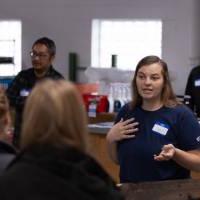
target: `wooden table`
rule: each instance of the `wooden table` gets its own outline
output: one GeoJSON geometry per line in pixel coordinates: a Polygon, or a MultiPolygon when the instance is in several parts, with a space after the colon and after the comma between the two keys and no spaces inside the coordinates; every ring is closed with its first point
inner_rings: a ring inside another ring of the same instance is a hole
{"type": "Polygon", "coordinates": [[[123,184],[120,188],[124,196],[125,196],[125,200],[200,200],[200,180],[189,179],[185,180],[176,180],[166,181],[152,182],[135,184],[131,183],[123,184]]]}

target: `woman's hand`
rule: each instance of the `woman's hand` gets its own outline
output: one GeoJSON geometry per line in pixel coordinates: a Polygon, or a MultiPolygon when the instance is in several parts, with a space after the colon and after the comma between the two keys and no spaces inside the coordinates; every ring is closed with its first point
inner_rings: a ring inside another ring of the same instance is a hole
{"type": "Polygon", "coordinates": [[[159,155],[154,155],[154,159],[158,161],[165,161],[169,160],[173,158],[176,152],[176,148],[173,146],[175,145],[169,144],[168,145],[164,145],[162,149],[162,150],[159,155]]]}
{"type": "Polygon", "coordinates": [[[122,119],[111,128],[107,135],[107,140],[110,142],[114,142],[135,137],[135,132],[139,130],[138,129],[136,126],[140,123],[136,122],[133,122],[136,120],[133,118],[123,121],[123,119],[122,119]]]}

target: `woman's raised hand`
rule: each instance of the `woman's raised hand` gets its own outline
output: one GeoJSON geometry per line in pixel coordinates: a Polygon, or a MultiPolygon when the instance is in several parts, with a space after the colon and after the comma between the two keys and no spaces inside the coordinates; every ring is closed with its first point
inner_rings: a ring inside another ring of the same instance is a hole
{"type": "Polygon", "coordinates": [[[134,118],[131,118],[124,121],[123,119],[122,119],[112,127],[109,131],[107,135],[107,140],[111,142],[114,142],[135,137],[135,133],[139,130],[138,129],[137,127],[139,123],[137,121],[136,123],[134,118]]]}
{"type": "Polygon", "coordinates": [[[169,144],[165,145],[164,145],[159,155],[154,155],[154,159],[158,161],[165,161],[169,160],[173,158],[176,152],[176,148],[173,146],[175,145],[169,144]]]}

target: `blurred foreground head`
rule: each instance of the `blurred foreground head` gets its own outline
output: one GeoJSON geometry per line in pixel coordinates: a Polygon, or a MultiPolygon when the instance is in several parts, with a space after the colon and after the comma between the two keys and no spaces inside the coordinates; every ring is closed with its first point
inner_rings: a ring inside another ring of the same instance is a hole
{"type": "Polygon", "coordinates": [[[34,145],[46,145],[44,144],[52,145],[57,147],[61,147],[65,145],[73,146],[83,151],[87,151],[87,144],[88,138],[86,114],[85,109],[81,96],[77,90],[74,84],[63,80],[59,80],[55,81],[51,80],[44,80],[37,84],[32,91],[27,100],[24,112],[23,118],[23,122],[21,142],[21,148],[25,148],[34,145]]]}

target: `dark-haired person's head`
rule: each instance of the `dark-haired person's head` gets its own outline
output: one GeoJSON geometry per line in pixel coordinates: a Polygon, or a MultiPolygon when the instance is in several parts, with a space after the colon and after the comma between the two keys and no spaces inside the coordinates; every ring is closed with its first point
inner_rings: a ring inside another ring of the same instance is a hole
{"type": "Polygon", "coordinates": [[[56,54],[56,47],[55,42],[51,39],[46,37],[42,37],[42,38],[37,39],[34,43],[32,47],[33,49],[34,47],[34,46],[38,44],[42,44],[46,46],[48,50],[48,52],[51,56],[55,56],[56,54]]]}
{"type": "Polygon", "coordinates": [[[44,76],[47,71],[52,64],[55,58],[56,52],[56,46],[54,41],[46,37],[42,37],[35,41],[32,47],[32,49],[30,53],[32,63],[36,76],[40,77],[44,76]]]}

